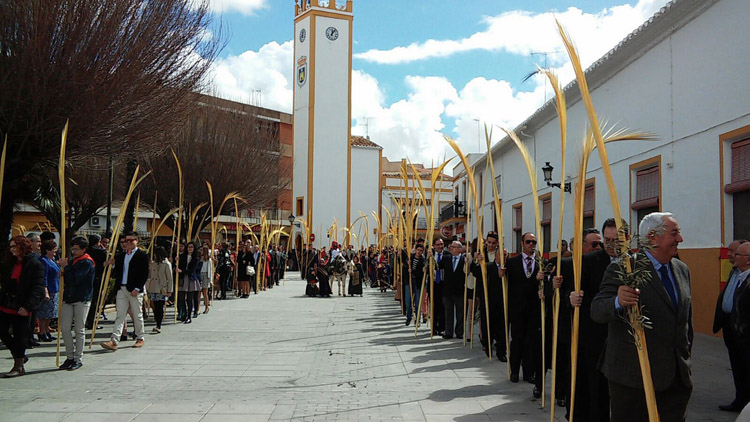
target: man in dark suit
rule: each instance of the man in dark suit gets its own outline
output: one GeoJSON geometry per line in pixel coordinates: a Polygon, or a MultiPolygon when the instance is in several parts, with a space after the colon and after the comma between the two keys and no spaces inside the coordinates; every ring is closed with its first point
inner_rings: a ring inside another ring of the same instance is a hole
{"type": "Polygon", "coordinates": [[[541,371],[541,325],[540,304],[538,294],[539,278],[544,276],[539,270],[539,265],[535,258],[537,241],[534,233],[525,233],[522,237],[522,253],[507,260],[505,269],[508,279],[508,307],[511,338],[510,350],[511,382],[519,382],[519,372],[522,366],[524,380],[535,383],[534,396],[541,397],[541,373],[537,379],[537,373],[541,371]]]}
{"type": "MultiPolygon", "coordinates": [[[[442,238],[438,238],[433,241],[433,267],[434,265],[433,275],[435,278],[434,285],[435,293],[432,299],[434,308],[433,311],[434,325],[434,333],[438,335],[443,335],[445,328],[445,310],[440,292],[441,290],[441,283],[444,277],[444,272],[440,266],[441,261],[446,257],[450,257],[451,255],[449,251],[445,249],[445,244],[442,238]]],[[[429,282],[426,287],[431,288],[429,282]]]]}
{"type": "Polygon", "coordinates": [[[742,369],[745,371],[744,375],[746,379],[750,379],[750,367],[747,363],[750,356],[750,247],[750,243],[746,242],[739,246],[735,254],[735,262],[739,271],[738,280],[738,286],[734,300],[734,311],[731,316],[732,327],[731,327],[737,346],[740,350],[745,364],[742,369]]]}
{"type": "MultiPolygon", "coordinates": [[[[601,235],[596,229],[589,229],[583,232],[581,280],[581,293],[574,291],[572,260],[563,260],[562,267],[564,280],[562,289],[567,295],[572,306],[580,308],[579,350],[576,377],[576,410],[574,414],[574,421],[609,421],[609,397],[607,380],[597,366],[607,338],[607,325],[599,323],[591,319],[591,304],[598,291],[605,272],[609,265],[617,260],[617,227],[614,219],[610,218],[604,222],[601,235]]],[[[570,400],[568,396],[566,407],[569,413],[570,400]]]]}
{"type": "Polygon", "coordinates": [[[475,278],[476,300],[479,304],[480,315],[481,343],[485,352],[489,357],[490,345],[495,350],[499,360],[503,362],[507,362],[505,335],[505,319],[504,315],[502,283],[499,270],[500,254],[498,236],[497,232],[489,232],[486,239],[486,254],[476,253],[470,267],[475,278]],[[487,322],[488,314],[485,305],[485,295],[481,267],[478,263],[481,259],[485,259],[485,264],[487,276],[487,301],[489,305],[490,333],[487,332],[487,322]]]}
{"type": "Polygon", "coordinates": [[[125,249],[108,262],[109,265],[114,265],[115,283],[117,289],[116,300],[117,315],[110,341],[101,343],[101,347],[116,352],[128,313],[128,308],[132,309],[136,336],[136,341],[133,347],[138,348],[144,346],[144,321],[142,308],[146,282],[149,276],[149,258],[147,253],[137,248],[138,238],[136,232],[127,232],[124,239],[125,243],[125,249]]]}
{"type": "Polygon", "coordinates": [[[644,329],[658,410],[662,421],[685,421],[687,406],[692,391],[691,364],[691,354],[693,335],[690,277],[689,268],[676,257],[679,243],[683,241],[678,224],[671,213],[652,213],[644,217],[639,227],[639,234],[645,251],[638,253],[634,263],[635,270],[647,272],[648,280],[635,289],[623,284],[620,275],[624,270],[619,263],[611,264],[606,270],[598,292],[591,305],[591,315],[594,321],[608,324],[607,339],[601,369],[608,380],[611,405],[612,421],[649,421],[637,351],[627,321],[627,307],[632,306],[641,306],[651,325],[650,329],[644,329]]]}
{"type": "Polygon", "coordinates": [[[746,240],[736,240],[728,245],[729,259],[733,267],[730,273],[725,286],[718,296],[713,327],[713,333],[723,332],[723,339],[728,352],[735,388],[735,398],[729,405],[719,405],[719,410],[740,412],[750,399],[750,381],[747,377],[748,362],[746,362],[747,356],[743,354],[732,329],[732,314],[736,312],[735,301],[740,284],[739,275],[740,271],[735,260],[735,255],[740,245],[746,243],[746,240]]]}
{"type": "Polygon", "coordinates": [[[463,245],[458,241],[453,241],[450,246],[450,256],[444,256],[440,264],[444,278],[440,284],[440,289],[445,311],[445,333],[442,338],[448,339],[452,338],[455,332],[456,338],[463,339],[464,321],[464,311],[463,299],[466,273],[465,272],[465,258],[463,254],[463,245]]]}

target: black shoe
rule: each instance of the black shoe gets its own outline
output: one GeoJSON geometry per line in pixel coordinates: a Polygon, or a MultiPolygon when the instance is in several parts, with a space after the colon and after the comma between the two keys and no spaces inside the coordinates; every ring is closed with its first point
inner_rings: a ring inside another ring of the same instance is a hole
{"type": "Polygon", "coordinates": [[[537,387],[535,385],[533,392],[533,397],[538,399],[539,398],[541,397],[541,390],[537,387]]]}
{"type": "Polygon", "coordinates": [[[456,335],[456,339],[460,339],[459,340],[463,339],[463,335],[456,335]]]}
{"type": "Polygon", "coordinates": [[[73,371],[78,369],[82,367],[82,362],[78,361],[74,361],[72,365],[68,368],[66,369],[69,371],[73,371]]]}
{"type": "Polygon", "coordinates": [[[408,318],[405,323],[406,326],[409,326],[411,322],[410,318],[409,320],[408,318]]]}
{"type": "Polygon", "coordinates": [[[510,381],[513,383],[518,383],[519,381],[519,375],[516,373],[512,373],[510,377],[510,381]]]}
{"type": "Polygon", "coordinates": [[[193,318],[196,318],[200,315],[196,312],[193,313],[193,318]]]}
{"type": "Polygon", "coordinates": [[[122,336],[121,334],[120,341],[126,341],[128,340],[128,336],[126,334],[123,334],[122,336]]]}
{"type": "Polygon", "coordinates": [[[560,407],[566,407],[566,403],[565,399],[557,399],[557,406],[560,407]]]}
{"type": "Polygon", "coordinates": [[[442,335],[442,338],[445,339],[452,339],[453,337],[453,335],[449,335],[446,334],[442,335]]]}
{"type": "Polygon", "coordinates": [[[35,340],[34,339],[30,337],[28,343],[29,347],[39,347],[40,345],[40,343],[35,340]]]}
{"type": "Polygon", "coordinates": [[[503,353],[499,355],[498,356],[499,361],[504,363],[507,362],[507,354],[505,353],[503,353]]]}
{"type": "Polygon", "coordinates": [[[189,324],[193,321],[189,318],[187,318],[184,323],[187,324],[189,324]]]}
{"type": "Polygon", "coordinates": [[[533,376],[525,376],[524,375],[523,380],[529,383],[534,384],[535,382],[535,376],[531,375],[533,376]]]}
{"type": "Polygon", "coordinates": [[[59,366],[59,370],[66,370],[70,368],[75,362],[75,361],[71,359],[67,359],[59,366]]]}
{"type": "Polygon", "coordinates": [[[57,340],[57,338],[48,333],[47,332],[46,337],[47,341],[50,342],[57,340]]]}
{"type": "Polygon", "coordinates": [[[133,340],[136,340],[137,338],[137,336],[135,332],[130,332],[129,335],[133,340]]]}
{"type": "Polygon", "coordinates": [[[735,412],[739,412],[744,408],[734,403],[732,403],[728,405],[720,405],[719,408],[722,411],[735,412]]]}

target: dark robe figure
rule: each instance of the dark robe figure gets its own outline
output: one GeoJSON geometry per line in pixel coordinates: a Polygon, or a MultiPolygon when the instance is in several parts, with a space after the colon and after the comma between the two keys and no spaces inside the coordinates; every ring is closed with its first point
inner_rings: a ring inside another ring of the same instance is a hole
{"type": "Polygon", "coordinates": [[[307,296],[314,297],[319,295],[318,281],[316,275],[316,269],[312,267],[308,267],[306,278],[307,280],[306,291],[305,293],[307,296]]]}
{"type": "Polygon", "coordinates": [[[348,294],[352,296],[355,295],[363,296],[362,289],[362,285],[365,278],[364,270],[362,264],[356,261],[352,264],[353,266],[352,271],[350,276],[348,288],[348,294]]]}
{"type": "Polygon", "coordinates": [[[327,270],[322,266],[316,264],[315,267],[317,280],[318,280],[319,293],[320,297],[328,297],[332,294],[332,290],[329,281],[329,274],[327,270]]]}

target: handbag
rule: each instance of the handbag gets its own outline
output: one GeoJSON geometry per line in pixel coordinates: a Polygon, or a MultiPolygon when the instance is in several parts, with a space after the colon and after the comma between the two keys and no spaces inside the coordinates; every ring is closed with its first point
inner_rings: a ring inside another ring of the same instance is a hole
{"type": "Polygon", "coordinates": [[[246,268],[246,275],[251,276],[251,277],[256,275],[254,274],[256,274],[254,266],[250,265],[247,265],[246,268]]]}

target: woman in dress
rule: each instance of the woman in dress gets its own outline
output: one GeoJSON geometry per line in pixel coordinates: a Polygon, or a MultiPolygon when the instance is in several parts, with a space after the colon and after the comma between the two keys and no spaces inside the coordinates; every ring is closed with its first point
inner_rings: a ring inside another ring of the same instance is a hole
{"type": "Polygon", "coordinates": [[[197,318],[197,309],[194,310],[195,297],[201,289],[201,284],[199,280],[199,270],[198,265],[200,262],[200,258],[194,242],[189,242],[186,246],[185,251],[180,256],[177,271],[180,280],[178,296],[178,316],[186,325],[192,322],[191,316],[197,318]]]}
{"type": "Polygon", "coordinates": [[[146,288],[153,311],[156,324],[152,331],[152,335],[161,333],[161,327],[164,315],[164,308],[166,302],[172,294],[173,286],[173,281],[172,266],[168,259],[168,254],[165,248],[157,245],[154,249],[153,262],[150,269],[150,276],[146,288]]]}
{"type": "Polygon", "coordinates": [[[358,256],[354,255],[350,264],[351,266],[350,277],[348,289],[348,294],[352,296],[354,295],[358,295],[362,296],[362,284],[365,277],[363,268],[358,256]]]}
{"type": "Polygon", "coordinates": [[[38,338],[40,342],[49,342],[57,339],[51,335],[49,328],[51,320],[58,317],[58,299],[60,267],[56,260],[56,256],[58,249],[56,242],[53,240],[47,240],[41,244],[41,261],[45,267],[45,275],[44,279],[45,287],[45,292],[42,304],[37,314],[39,321],[39,331],[38,338]]]}
{"type": "Polygon", "coordinates": [[[239,296],[242,298],[248,298],[249,296],[251,278],[254,278],[255,272],[255,263],[251,245],[249,240],[242,244],[242,249],[239,253],[237,258],[238,262],[237,275],[238,280],[239,296]],[[251,269],[252,275],[247,271],[251,269]]]}
{"type": "Polygon", "coordinates": [[[201,293],[203,297],[204,305],[204,309],[203,314],[207,314],[209,312],[210,300],[209,292],[214,278],[214,268],[213,261],[211,258],[208,245],[201,248],[201,268],[200,273],[201,289],[201,293]]]}
{"type": "Polygon", "coordinates": [[[7,378],[25,375],[24,364],[28,359],[25,353],[31,335],[30,322],[32,312],[38,310],[44,296],[44,265],[32,255],[30,240],[23,236],[17,236],[10,239],[9,250],[4,263],[0,280],[0,339],[13,356],[14,360],[14,365],[10,372],[3,375],[7,378]]]}

